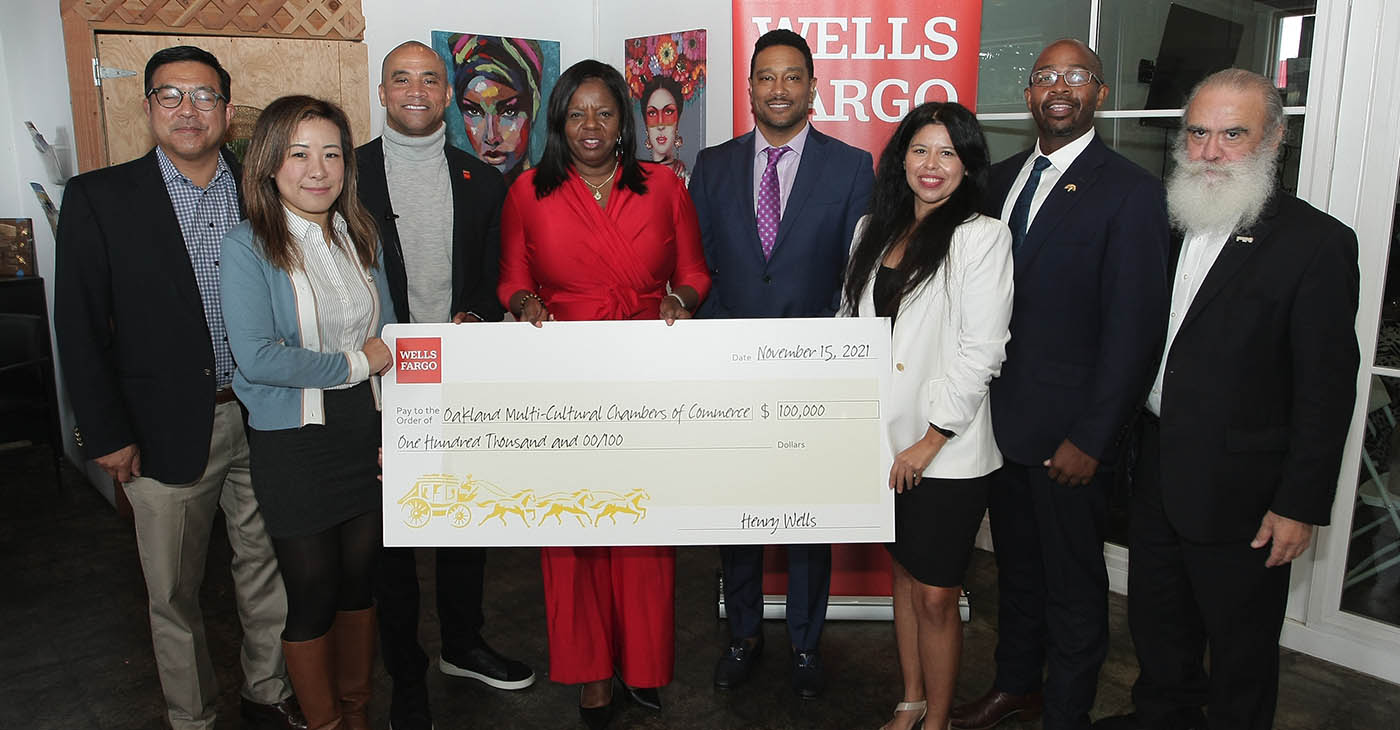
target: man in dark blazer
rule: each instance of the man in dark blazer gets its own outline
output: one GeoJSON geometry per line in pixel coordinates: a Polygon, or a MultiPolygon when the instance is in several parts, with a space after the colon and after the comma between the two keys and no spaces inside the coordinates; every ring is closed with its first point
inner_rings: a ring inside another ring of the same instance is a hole
{"type": "MultiPolygon", "coordinates": [[[[713,289],[695,316],[714,318],[801,317],[833,316],[837,308],[853,230],[868,203],[873,180],[871,155],[818,132],[807,121],[816,88],[811,51],[803,38],[789,30],[774,30],[757,40],[751,62],[748,87],[757,130],[700,152],[689,187],[697,212],[713,289]]],[[[789,545],[787,623],[792,655],[794,689],[804,698],[817,697],[824,687],[817,644],[827,609],[831,561],[830,545],[789,545]]],[[[715,668],[715,685],[734,689],[745,682],[761,652],[763,546],[727,546],[722,548],[726,612],[733,640],[715,668]]]]}
{"type": "Polygon", "coordinates": [[[1093,132],[1093,116],[1108,94],[1097,55],[1079,40],[1062,40],[1048,46],[1036,61],[1025,96],[1039,133],[1037,146],[992,167],[987,213],[1006,220],[1013,233],[1015,299],[1006,362],[990,390],[993,427],[1006,464],[993,474],[989,506],[998,570],[999,604],[996,679],[986,696],[952,711],[952,725],[959,728],[989,728],[1012,714],[1030,717],[1043,711],[1046,730],[1087,729],[1099,671],[1108,649],[1107,578],[1103,550],[1108,481],[1116,448],[1148,385],[1166,319],[1166,259],[1169,236],[1161,181],[1108,148],[1093,132]]]}
{"type": "Polygon", "coordinates": [[[223,233],[240,221],[239,165],[220,150],[231,117],[229,76],[214,56],[198,48],[182,46],[156,52],[145,67],[145,112],[157,147],[140,159],[77,176],[67,184],[57,234],[55,323],[62,368],[76,418],[75,441],[111,478],[122,484],[132,508],[140,557],[148,591],[155,658],[172,728],[214,728],[218,690],[198,600],[215,513],[222,508],[234,557],[232,568],[243,638],[242,714],[247,722],[284,727],[305,727],[291,695],[279,638],[286,619],[286,599],[276,559],[251,486],[243,413],[230,385],[235,365],[226,340],[219,293],[218,256],[223,233]]]}
{"type": "MultiPolygon", "coordinates": [[[[504,179],[495,168],[446,143],[443,115],[451,94],[444,62],[431,48],[414,40],[395,47],[384,59],[378,97],[387,112],[384,134],[356,149],[360,198],[379,225],[391,295],[398,322],[499,322],[504,313],[495,295],[498,272],[500,213],[505,193],[504,179]]],[[[474,679],[498,689],[522,689],[534,683],[534,672],[526,665],[497,653],[481,638],[485,552],[484,548],[437,548],[436,563],[437,604],[442,642],[439,669],[446,674],[474,679]]],[[[383,661],[393,683],[391,723],[396,730],[425,730],[432,727],[425,677],[428,660],[418,641],[419,589],[414,548],[383,548],[378,565],[376,593],[383,661]]]]}
{"type": "Polygon", "coordinates": [[[1129,620],[1141,671],[1133,690],[1137,714],[1101,720],[1095,728],[1181,730],[1208,727],[1265,730],[1272,727],[1278,687],[1278,642],[1285,615],[1291,562],[1308,547],[1315,525],[1328,525],[1345,442],[1355,404],[1359,356],[1354,326],[1358,303],[1357,237],[1349,227],[1275,187],[1277,162],[1285,127],[1282,101],[1271,81],[1253,72],[1232,68],[1207,77],[1191,95],[1176,152],[1178,164],[1168,183],[1169,212],[1179,235],[1165,353],[1147,401],[1140,458],[1135,469],[1129,580],[1129,620]]]}

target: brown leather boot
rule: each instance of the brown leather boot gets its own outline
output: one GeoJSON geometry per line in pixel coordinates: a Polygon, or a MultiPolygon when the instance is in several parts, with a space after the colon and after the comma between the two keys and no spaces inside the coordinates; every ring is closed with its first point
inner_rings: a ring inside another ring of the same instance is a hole
{"type": "Polygon", "coordinates": [[[371,607],[366,609],[337,612],[330,634],[334,639],[337,658],[335,675],[339,693],[340,709],[344,730],[371,730],[368,718],[368,703],[371,695],[373,666],[376,644],[376,628],[375,609],[371,607]]]}
{"type": "Polygon", "coordinates": [[[336,683],[334,666],[336,662],[335,650],[331,635],[327,634],[310,640],[282,643],[287,669],[309,730],[339,730],[342,726],[342,715],[336,683]]]}

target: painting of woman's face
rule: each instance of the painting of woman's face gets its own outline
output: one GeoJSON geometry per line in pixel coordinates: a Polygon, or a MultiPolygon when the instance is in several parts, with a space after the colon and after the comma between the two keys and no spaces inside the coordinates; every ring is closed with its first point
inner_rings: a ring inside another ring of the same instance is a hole
{"type": "Polygon", "coordinates": [[[504,173],[511,171],[529,151],[530,118],[527,110],[529,99],[511,86],[485,76],[476,76],[468,81],[461,93],[460,107],[464,124],[471,144],[479,158],[504,173]]]}
{"type": "Polygon", "coordinates": [[[647,131],[647,137],[654,161],[668,161],[674,159],[680,109],[680,104],[673,94],[664,88],[658,88],[645,100],[644,115],[647,131]]]}

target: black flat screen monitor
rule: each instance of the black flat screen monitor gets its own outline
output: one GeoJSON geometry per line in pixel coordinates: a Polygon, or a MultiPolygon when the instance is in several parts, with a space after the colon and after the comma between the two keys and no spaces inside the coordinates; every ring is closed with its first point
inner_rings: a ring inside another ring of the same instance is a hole
{"type": "MultiPolygon", "coordinates": [[[[1183,107],[1190,90],[1210,73],[1234,66],[1243,33],[1241,24],[1173,3],[1169,10],[1146,103],[1147,109],[1170,109],[1183,107]]],[[[1145,125],[1179,127],[1178,119],[1143,119],[1145,125]]]]}

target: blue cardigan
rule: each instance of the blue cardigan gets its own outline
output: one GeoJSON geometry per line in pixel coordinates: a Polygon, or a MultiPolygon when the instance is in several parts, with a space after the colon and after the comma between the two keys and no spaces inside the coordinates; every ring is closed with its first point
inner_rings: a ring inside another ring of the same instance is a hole
{"type": "MultiPolygon", "coordinates": [[[[309,284],[303,272],[287,272],[268,264],[247,220],[232,228],[222,240],[220,268],[221,299],[230,345],[237,367],[233,380],[234,390],[248,410],[250,427],[261,430],[278,430],[325,423],[321,389],[345,383],[351,372],[345,353],[324,353],[302,346],[305,341],[313,347],[319,343],[319,324],[313,295],[309,296],[309,284]]],[[[375,268],[367,273],[374,302],[375,336],[379,335],[384,325],[395,320],[383,266],[381,248],[375,268]]],[[[378,377],[370,376],[372,386],[378,396],[378,377]]]]}

